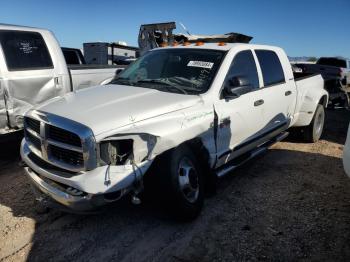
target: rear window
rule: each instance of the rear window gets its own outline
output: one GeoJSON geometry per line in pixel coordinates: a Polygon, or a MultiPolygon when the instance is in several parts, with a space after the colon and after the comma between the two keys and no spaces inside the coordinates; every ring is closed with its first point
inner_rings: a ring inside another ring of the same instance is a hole
{"type": "Polygon", "coordinates": [[[43,69],[52,68],[53,64],[48,50],[44,40],[40,33],[35,32],[13,31],[0,31],[0,43],[2,47],[4,54],[8,70],[10,71],[21,70],[28,70],[43,69]]]}
{"type": "Polygon", "coordinates": [[[272,51],[266,50],[255,50],[261,68],[264,82],[264,86],[268,86],[280,83],[285,82],[285,78],[282,66],[281,65],[280,61],[276,53],[272,51]]]}
{"type": "Polygon", "coordinates": [[[63,50],[63,53],[67,64],[73,65],[76,64],[80,64],[80,61],[78,55],[75,51],[69,50],[63,50]]]}

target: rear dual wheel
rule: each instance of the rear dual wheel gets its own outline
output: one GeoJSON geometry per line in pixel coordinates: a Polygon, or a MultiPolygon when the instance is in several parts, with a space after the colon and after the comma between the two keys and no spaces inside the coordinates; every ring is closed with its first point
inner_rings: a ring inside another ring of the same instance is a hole
{"type": "Polygon", "coordinates": [[[324,106],[320,104],[318,104],[312,120],[310,124],[310,125],[305,128],[303,133],[304,139],[308,142],[313,143],[318,141],[321,137],[323,132],[325,119],[325,113],[324,106]]]}

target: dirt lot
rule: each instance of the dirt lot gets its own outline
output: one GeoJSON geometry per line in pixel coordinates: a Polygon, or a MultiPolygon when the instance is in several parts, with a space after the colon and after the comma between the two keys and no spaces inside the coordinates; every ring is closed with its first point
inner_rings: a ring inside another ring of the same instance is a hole
{"type": "Polygon", "coordinates": [[[341,158],[350,112],[340,110],[328,112],[326,129],[323,139],[315,144],[306,144],[289,141],[279,143],[272,147],[267,154],[253,161],[219,181],[218,194],[206,200],[205,207],[200,217],[194,222],[185,224],[173,221],[154,208],[152,204],[133,206],[127,201],[122,201],[105,213],[87,216],[67,214],[52,210],[40,215],[34,211],[34,196],[18,162],[16,142],[1,146],[0,173],[0,261],[43,261],[47,260],[64,261],[70,260],[79,261],[95,260],[103,261],[211,261],[254,260],[297,260],[350,261],[350,180],[343,171],[341,158]]]}

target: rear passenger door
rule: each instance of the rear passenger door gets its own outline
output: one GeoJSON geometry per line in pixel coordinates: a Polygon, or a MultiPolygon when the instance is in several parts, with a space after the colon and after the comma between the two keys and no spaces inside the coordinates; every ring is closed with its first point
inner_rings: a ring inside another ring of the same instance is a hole
{"type": "MultiPolygon", "coordinates": [[[[22,117],[25,112],[34,105],[38,104],[51,98],[57,96],[56,79],[56,74],[52,59],[49,52],[43,37],[39,32],[10,30],[0,30],[0,51],[4,60],[4,67],[2,71],[1,88],[4,94],[9,127],[16,128],[22,126],[22,117]]],[[[0,100],[0,105],[4,104],[0,100]]]]}
{"type": "Polygon", "coordinates": [[[294,112],[295,108],[296,91],[294,81],[286,78],[279,56],[275,51],[269,50],[254,50],[260,66],[263,82],[259,96],[265,105],[262,107],[263,111],[263,116],[265,124],[262,130],[262,133],[267,135],[274,132],[285,129],[289,124],[291,116],[294,112]]]}

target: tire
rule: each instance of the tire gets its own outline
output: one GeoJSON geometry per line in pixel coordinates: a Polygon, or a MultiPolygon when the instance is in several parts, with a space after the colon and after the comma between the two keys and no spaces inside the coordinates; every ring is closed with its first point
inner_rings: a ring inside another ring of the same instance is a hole
{"type": "Polygon", "coordinates": [[[168,151],[158,158],[156,162],[153,170],[156,181],[158,200],[160,200],[163,207],[174,217],[181,220],[192,220],[200,214],[204,200],[204,193],[203,172],[196,157],[190,148],[185,145],[181,145],[178,147],[168,151]]]}
{"type": "Polygon", "coordinates": [[[303,136],[305,141],[310,143],[314,143],[318,141],[321,137],[323,132],[324,127],[325,115],[324,105],[318,104],[312,120],[309,126],[308,126],[304,129],[303,136]]]}

